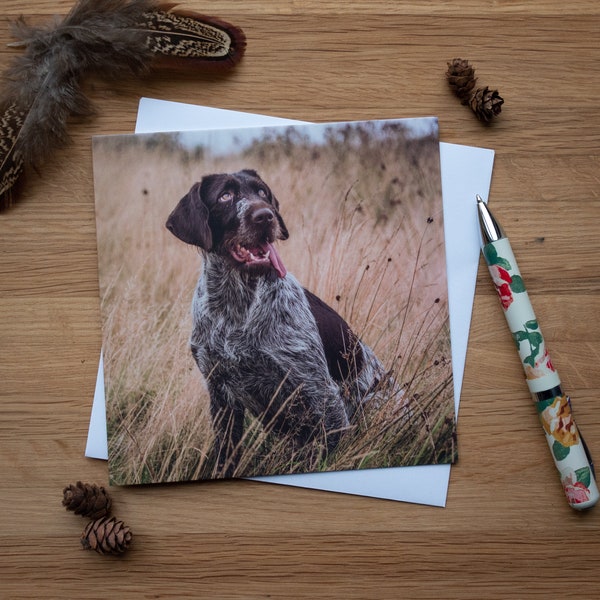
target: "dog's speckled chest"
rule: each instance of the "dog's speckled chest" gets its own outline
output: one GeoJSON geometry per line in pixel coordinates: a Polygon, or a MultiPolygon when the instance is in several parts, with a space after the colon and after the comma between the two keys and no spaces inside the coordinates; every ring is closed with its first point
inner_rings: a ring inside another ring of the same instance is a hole
{"type": "Polygon", "coordinates": [[[260,363],[266,361],[277,365],[283,373],[293,370],[324,372],[325,360],[315,321],[301,286],[290,273],[284,278],[258,278],[250,283],[235,272],[216,269],[209,265],[199,281],[193,304],[194,324],[191,343],[205,377],[219,364],[221,369],[226,364],[233,369],[249,372],[260,363]]]}

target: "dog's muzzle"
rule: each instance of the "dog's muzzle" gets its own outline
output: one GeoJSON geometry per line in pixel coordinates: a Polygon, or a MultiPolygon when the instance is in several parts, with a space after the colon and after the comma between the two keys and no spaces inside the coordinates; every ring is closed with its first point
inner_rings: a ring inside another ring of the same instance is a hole
{"type": "Polygon", "coordinates": [[[228,249],[232,257],[238,262],[250,267],[273,267],[280,278],[285,277],[287,271],[273,243],[279,235],[279,226],[274,210],[264,202],[258,202],[242,201],[238,208],[238,214],[242,224],[239,237],[231,240],[228,249]]]}

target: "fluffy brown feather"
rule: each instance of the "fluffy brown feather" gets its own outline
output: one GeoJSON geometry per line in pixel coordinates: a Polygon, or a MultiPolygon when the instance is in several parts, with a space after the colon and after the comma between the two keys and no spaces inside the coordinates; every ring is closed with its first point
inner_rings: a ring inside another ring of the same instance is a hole
{"type": "Polygon", "coordinates": [[[174,4],[160,4],[153,0],[80,0],[64,19],[43,27],[31,27],[21,18],[12,26],[18,41],[12,46],[25,47],[25,52],[16,58],[4,74],[3,88],[0,94],[0,208],[12,204],[14,186],[27,167],[40,165],[49,154],[68,141],[67,123],[70,116],[88,116],[93,113],[92,105],[81,89],[81,81],[91,73],[107,78],[138,76],[155,67],[187,66],[196,69],[229,68],[239,61],[245,50],[245,36],[241,29],[215,18],[174,10],[174,4]]]}

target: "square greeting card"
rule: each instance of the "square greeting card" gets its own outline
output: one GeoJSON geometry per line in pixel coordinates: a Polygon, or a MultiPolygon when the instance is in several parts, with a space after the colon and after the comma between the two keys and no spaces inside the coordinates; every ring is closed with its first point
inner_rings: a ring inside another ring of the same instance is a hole
{"type": "Polygon", "coordinates": [[[453,462],[456,452],[437,120],[414,119],[105,137],[94,138],[94,167],[110,475],[112,484],[125,484],[390,467],[453,462]]]}

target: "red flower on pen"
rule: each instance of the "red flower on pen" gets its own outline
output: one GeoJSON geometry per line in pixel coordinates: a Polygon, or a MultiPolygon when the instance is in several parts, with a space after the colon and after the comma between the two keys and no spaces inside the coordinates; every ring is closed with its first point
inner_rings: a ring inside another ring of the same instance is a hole
{"type": "Polygon", "coordinates": [[[586,502],[590,499],[590,491],[586,485],[579,481],[573,482],[572,477],[567,476],[563,482],[564,490],[569,502],[572,504],[578,504],[586,502]]]}
{"type": "Polygon", "coordinates": [[[513,294],[510,285],[512,282],[512,278],[507,270],[497,265],[490,265],[489,270],[494,284],[501,301],[504,310],[507,310],[510,305],[513,301],[513,294]]]}
{"type": "Polygon", "coordinates": [[[547,350],[546,349],[543,359],[542,359],[545,364],[545,367],[552,372],[555,372],[556,370],[553,365],[550,357],[547,350]]]}

